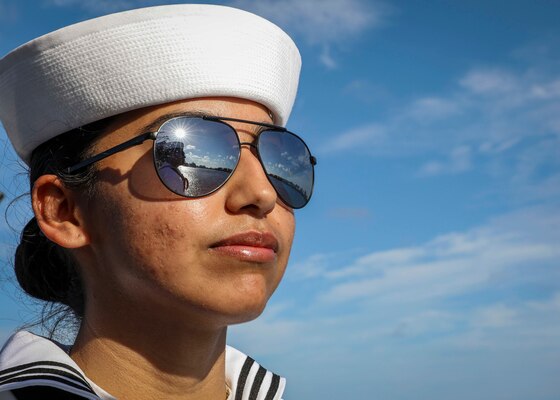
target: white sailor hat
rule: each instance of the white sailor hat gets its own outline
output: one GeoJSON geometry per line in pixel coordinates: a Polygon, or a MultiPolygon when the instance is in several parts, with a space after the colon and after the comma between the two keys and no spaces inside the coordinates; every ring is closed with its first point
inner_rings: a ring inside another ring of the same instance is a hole
{"type": "Polygon", "coordinates": [[[64,132],[107,117],[143,107],[184,99],[211,96],[224,96],[248,99],[266,106],[272,113],[276,124],[285,125],[290,114],[296,95],[301,65],[299,50],[289,36],[274,24],[254,14],[230,7],[211,5],[170,5],[138,9],[104,16],[66,27],[33,40],[19,47],[0,60],[0,119],[18,155],[28,164],[32,152],[37,146],[64,132]]]}

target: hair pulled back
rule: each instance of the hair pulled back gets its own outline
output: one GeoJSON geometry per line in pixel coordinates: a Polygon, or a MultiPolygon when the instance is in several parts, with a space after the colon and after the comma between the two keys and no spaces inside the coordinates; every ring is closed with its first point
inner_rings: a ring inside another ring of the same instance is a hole
{"type": "MultiPolygon", "coordinates": [[[[55,315],[63,315],[55,322],[55,326],[69,314],[73,314],[76,318],[81,319],[84,313],[84,291],[75,261],[68,251],[48,239],[41,231],[34,216],[23,228],[15,255],[14,269],[19,284],[26,293],[35,298],[48,302],[46,306],[50,305],[50,313],[43,313],[42,324],[55,315]]],[[[29,165],[29,181],[32,190],[35,181],[42,175],[51,174],[58,176],[66,187],[85,191],[86,195],[92,194],[96,173],[94,164],[72,174],[66,174],[65,169],[87,158],[92,145],[100,134],[104,133],[115,117],[110,117],[62,134],[42,144],[33,151],[29,165]]]]}

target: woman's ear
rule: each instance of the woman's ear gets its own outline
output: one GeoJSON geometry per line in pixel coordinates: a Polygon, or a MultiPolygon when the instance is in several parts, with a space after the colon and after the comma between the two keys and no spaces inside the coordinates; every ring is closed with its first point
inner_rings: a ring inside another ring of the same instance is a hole
{"type": "Polygon", "coordinates": [[[32,206],[39,226],[44,235],[53,242],[65,248],[79,248],[89,243],[89,239],[84,228],[83,221],[80,220],[76,200],[77,196],[76,192],[65,187],[64,183],[56,175],[42,175],[35,181],[32,191],[32,206]]]}

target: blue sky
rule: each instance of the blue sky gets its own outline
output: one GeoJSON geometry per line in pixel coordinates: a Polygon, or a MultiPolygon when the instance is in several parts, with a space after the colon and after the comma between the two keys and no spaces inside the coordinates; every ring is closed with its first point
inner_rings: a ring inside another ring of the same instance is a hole
{"type": "MultiPolygon", "coordinates": [[[[550,400],[560,398],[560,86],[560,3],[551,1],[441,1],[285,0],[237,0],[220,2],[256,12],[276,22],[296,39],[304,61],[298,97],[288,127],[305,138],[318,159],[316,192],[308,208],[298,211],[297,235],[288,272],[264,315],[252,323],[232,328],[229,341],[288,378],[287,399],[467,399],[550,400]]],[[[0,54],[53,29],[112,11],[163,3],[155,1],[0,0],[0,54]]],[[[37,309],[14,290],[8,267],[4,273],[0,336],[5,336],[37,309]]],[[[2,133],[0,137],[2,190],[11,198],[28,190],[20,168],[2,133]]],[[[7,265],[14,246],[14,234],[2,225],[0,250],[7,265]]],[[[9,212],[16,227],[28,217],[26,198],[9,212]]]]}

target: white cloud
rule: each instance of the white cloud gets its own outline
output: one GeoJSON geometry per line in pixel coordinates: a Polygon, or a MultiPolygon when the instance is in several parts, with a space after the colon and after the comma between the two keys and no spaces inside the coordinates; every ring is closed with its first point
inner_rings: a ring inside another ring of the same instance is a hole
{"type": "Polygon", "coordinates": [[[502,304],[494,304],[474,311],[471,321],[471,326],[476,329],[493,328],[500,328],[510,326],[514,324],[517,313],[515,309],[502,304]]]}
{"type": "Polygon", "coordinates": [[[273,0],[233,0],[229,4],[258,14],[274,22],[294,36],[313,46],[318,46],[320,50],[319,61],[328,69],[336,69],[338,63],[332,53],[333,48],[358,37],[367,31],[383,26],[391,8],[380,1],[350,0],[285,0],[281,1],[273,0]]]}
{"type": "Polygon", "coordinates": [[[393,336],[401,337],[420,336],[428,333],[439,332],[448,332],[452,330],[454,326],[460,319],[452,313],[439,310],[428,309],[419,312],[419,313],[407,316],[395,321],[395,328],[393,332],[393,336]]]}
{"type": "Polygon", "coordinates": [[[514,305],[506,305],[502,303],[495,303],[470,311],[465,315],[464,320],[468,328],[458,334],[448,338],[448,342],[450,345],[471,350],[495,351],[501,349],[511,352],[526,351],[540,354],[540,364],[544,364],[548,355],[560,354],[560,349],[557,345],[557,338],[560,333],[560,319],[556,318],[560,309],[560,292],[555,292],[541,300],[532,300],[520,302],[514,305]]]}
{"type": "Polygon", "coordinates": [[[367,299],[392,303],[405,303],[416,304],[423,301],[431,301],[452,296],[458,296],[482,290],[488,290],[496,284],[512,284],[518,274],[522,280],[537,272],[528,272],[534,266],[539,266],[552,276],[536,275],[530,279],[549,284],[551,276],[560,277],[558,261],[560,257],[560,217],[552,206],[518,211],[491,220],[485,225],[462,232],[454,232],[438,236],[419,246],[386,250],[364,255],[342,265],[327,262],[333,257],[316,255],[304,262],[305,270],[314,270],[315,266],[320,273],[309,274],[309,278],[323,277],[328,283],[328,290],[322,290],[318,297],[319,301],[331,304],[359,301],[367,299]]]}
{"type": "Polygon", "coordinates": [[[560,65],[560,59],[550,56],[536,61],[528,59],[514,67],[490,66],[474,68],[466,71],[456,82],[452,89],[417,97],[398,107],[392,106],[392,111],[382,120],[358,126],[332,136],[322,144],[326,154],[332,149],[342,149],[375,157],[405,158],[416,162],[417,176],[426,177],[475,171],[501,182],[503,193],[507,192],[508,201],[521,202],[539,199],[551,199],[560,194],[558,185],[560,161],[560,75],[554,66],[560,65]]]}
{"type": "Polygon", "coordinates": [[[439,236],[424,244],[413,248],[394,249],[389,252],[374,253],[360,258],[355,263],[343,268],[339,268],[329,276],[338,278],[339,283],[332,286],[320,296],[322,300],[331,303],[347,302],[367,298],[393,302],[415,302],[460,295],[476,290],[488,288],[495,284],[496,277],[502,274],[515,273],[517,268],[524,268],[532,264],[553,265],[560,257],[560,249],[557,245],[560,240],[560,217],[540,211],[529,220],[523,213],[510,215],[495,220],[489,224],[463,233],[452,233],[439,236]],[[535,237],[537,231],[550,227],[551,223],[559,231],[546,237],[535,237]],[[518,225],[512,230],[510,220],[504,227],[505,219],[518,220],[518,225]]]}
{"type": "Polygon", "coordinates": [[[333,153],[355,148],[361,146],[369,146],[374,143],[383,141],[384,137],[384,130],[379,124],[372,124],[363,126],[344,132],[337,137],[329,141],[325,144],[318,148],[317,152],[320,154],[333,153]]]}
{"type": "Polygon", "coordinates": [[[363,103],[370,105],[378,102],[386,105],[390,99],[391,95],[388,90],[376,83],[374,83],[368,78],[355,78],[343,87],[342,92],[344,95],[354,98],[351,100],[358,100],[363,103]]]}
{"type": "Polygon", "coordinates": [[[434,97],[425,97],[413,101],[407,113],[412,119],[416,119],[418,123],[422,123],[429,122],[433,120],[452,116],[460,112],[459,105],[454,100],[450,99],[434,97]]]}
{"type": "Polygon", "coordinates": [[[444,174],[454,174],[468,171],[472,167],[471,158],[471,147],[463,145],[453,149],[449,155],[448,160],[442,161],[431,161],[425,164],[420,168],[419,173],[422,176],[428,176],[444,174]]]}
{"type": "Polygon", "coordinates": [[[229,3],[233,6],[252,11],[273,21],[288,30],[302,36],[308,43],[317,44],[336,43],[358,35],[369,29],[381,26],[388,8],[377,2],[368,2],[360,0],[308,0],[304,1],[294,0],[277,1],[273,0],[236,0],[229,3]]]}
{"type": "Polygon", "coordinates": [[[560,313],[560,291],[553,296],[549,299],[544,301],[531,301],[527,302],[528,309],[532,312],[555,312],[560,313]]]}
{"type": "Polygon", "coordinates": [[[549,82],[545,84],[536,84],[530,87],[530,95],[535,98],[542,99],[560,98],[560,80],[554,80],[556,81],[549,82]]]}
{"type": "Polygon", "coordinates": [[[325,45],[322,52],[320,56],[320,60],[321,62],[326,68],[331,69],[336,69],[337,65],[336,61],[332,58],[329,47],[325,45]]]}
{"type": "Polygon", "coordinates": [[[468,90],[477,94],[494,94],[501,95],[515,90],[519,88],[517,80],[517,77],[508,71],[493,69],[480,69],[468,72],[460,81],[459,84],[468,90]]]}
{"type": "Polygon", "coordinates": [[[537,181],[538,182],[521,183],[523,186],[523,190],[520,196],[521,200],[527,202],[537,201],[545,199],[556,199],[560,198],[560,173],[554,173],[553,175],[537,181]]]}
{"type": "Polygon", "coordinates": [[[292,279],[300,280],[307,279],[312,279],[323,275],[326,271],[331,263],[332,258],[332,254],[317,254],[311,256],[307,259],[294,264],[290,268],[295,272],[291,274],[292,279]]]}

